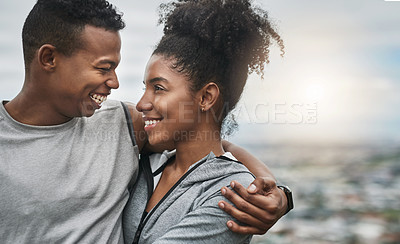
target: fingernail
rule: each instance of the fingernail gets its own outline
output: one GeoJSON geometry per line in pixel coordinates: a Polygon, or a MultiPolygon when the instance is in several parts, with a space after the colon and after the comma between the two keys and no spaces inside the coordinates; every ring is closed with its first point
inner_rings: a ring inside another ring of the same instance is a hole
{"type": "Polygon", "coordinates": [[[224,195],[226,194],[226,189],[224,188],[223,187],[221,191],[223,196],[224,195]]]}
{"type": "Polygon", "coordinates": [[[250,186],[248,188],[249,191],[254,192],[256,190],[256,186],[254,184],[250,184],[250,186]]]}
{"type": "Polygon", "coordinates": [[[232,181],[230,185],[231,185],[232,189],[233,188],[235,187],[235,183],[232,181]]]}
{"type": "Polygon", "coordinates": [[[233,225],[232,222],[229,221],[227,224],[229,228],[232,228],[233,225]]]}
{"type": "Polygon", "coordinates": [[[225,206],[224,203],[222,203],[222,202],[218,204],[221,209],[224,209],[225,206]]]}

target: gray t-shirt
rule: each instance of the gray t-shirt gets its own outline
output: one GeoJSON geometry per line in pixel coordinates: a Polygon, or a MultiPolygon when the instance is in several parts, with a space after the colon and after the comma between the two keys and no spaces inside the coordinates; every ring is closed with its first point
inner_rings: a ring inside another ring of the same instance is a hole
{"type": "Polygon", "coordinates": [[[14,120],[7,112],[1,103],[0,108],[0,243],[123,243],[121,213],[128,200],[129,194],[128,187],[133,184],[138,172],[138,148],[132,144],[123,108],[120,102],[114,101],[108,101],[91,117],[75,118],[64,124],[53,126],[33,126],[22,124],[14,120]]]}

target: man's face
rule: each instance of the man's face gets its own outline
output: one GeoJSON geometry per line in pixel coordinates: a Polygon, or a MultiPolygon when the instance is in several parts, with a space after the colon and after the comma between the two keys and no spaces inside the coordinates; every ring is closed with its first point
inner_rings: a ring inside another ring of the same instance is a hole
{"type": "Polygon", "coordinates": [[[83,46],[77,50],[70,56],[65,56],[59,53],[53,78],[54,84],[50,84],[52,92],[51,97],[52,103],[60,115],[69,118],[93,115],[95,110],[100,108],[102,103],[110,93],[112,89],[117,89],[119,85],[118,79],[115,70],[120,61],[120,56],[121,40],[118,32],[103,29],[87,25],[82,32],[81,37],[83,46]]]}

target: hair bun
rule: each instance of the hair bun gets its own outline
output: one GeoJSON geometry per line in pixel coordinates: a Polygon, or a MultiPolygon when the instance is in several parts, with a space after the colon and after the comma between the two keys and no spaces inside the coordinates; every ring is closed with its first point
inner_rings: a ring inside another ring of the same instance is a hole
{"type": "Polygon", "coordinates": [[[267,12],[260,9],[252,7],[249,0],[181,0],[175,3],[163,4],[160,7],[160,23],[164,23],[164,35],[186,35],[198,38],[214,48],[214,50],[225,53],[227,58],[246,58],[252,64],[251,60],[259,60],[268,62],[269,54],[267,50],[270,41],[270,37],[274,38],[280,46],[283,54],[283,44],[279,36],[269,24],[267,12]]]}

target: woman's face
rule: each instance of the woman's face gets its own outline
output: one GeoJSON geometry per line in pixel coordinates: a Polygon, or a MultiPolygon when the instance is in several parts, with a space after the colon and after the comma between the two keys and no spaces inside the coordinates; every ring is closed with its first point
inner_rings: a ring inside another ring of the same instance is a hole
{"type": "Polygon", "coordinates": [[[199,102],[189,89],[189,82],[186,76],[171,68],[173,63],[173,59],[167,59],[160,55],[152,55],[146,67],[144,79],[145,91],[137,106],[138,111],[143,112],[143,116],[145,121],[145,130],[148,134],[149,142],[152,145],[169,142],[185,141],[195,139],[196,129],[200,122],[200,111],[199,102]]]}

